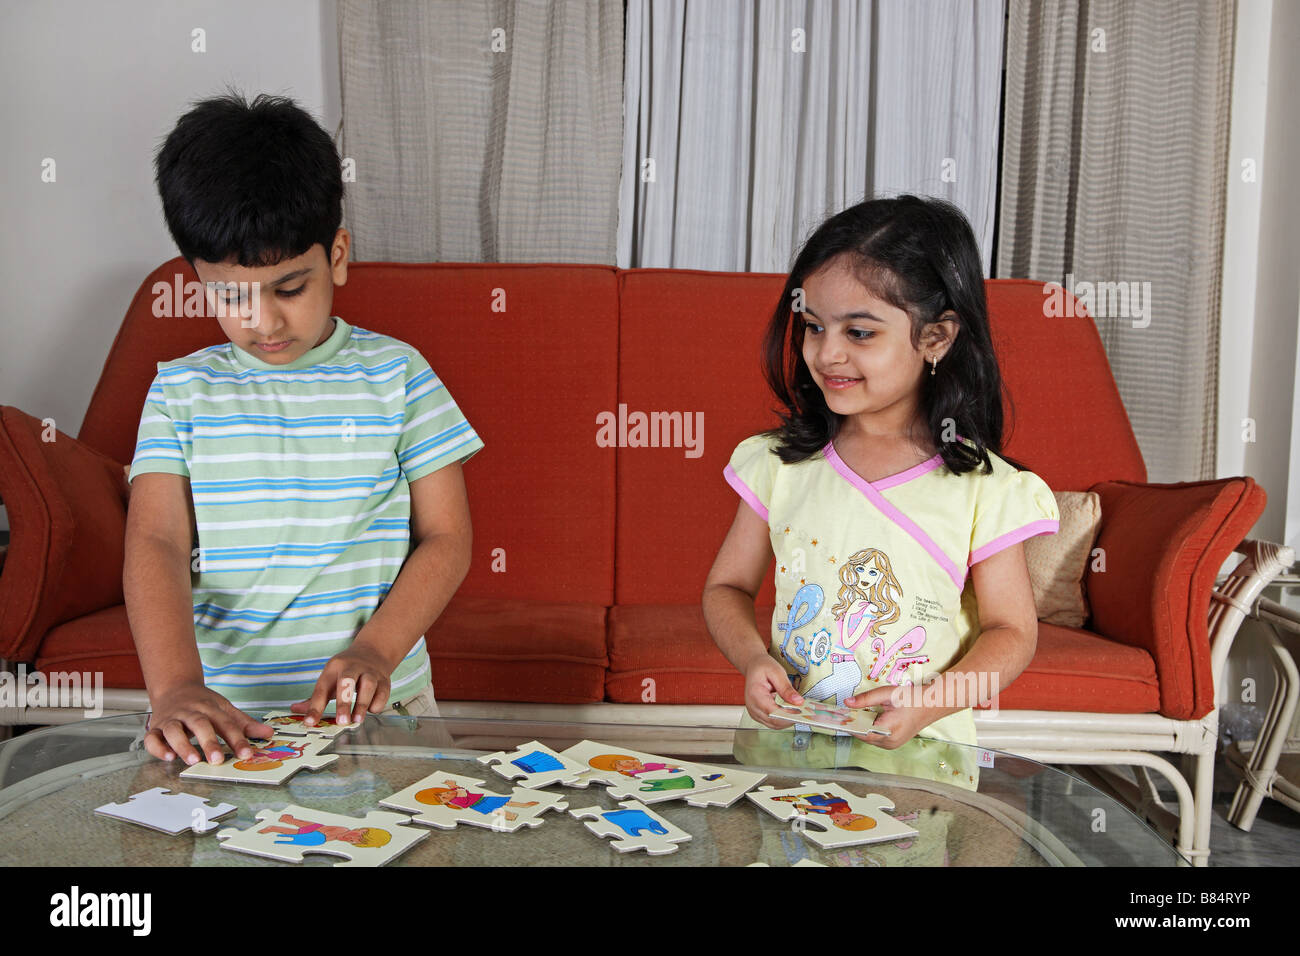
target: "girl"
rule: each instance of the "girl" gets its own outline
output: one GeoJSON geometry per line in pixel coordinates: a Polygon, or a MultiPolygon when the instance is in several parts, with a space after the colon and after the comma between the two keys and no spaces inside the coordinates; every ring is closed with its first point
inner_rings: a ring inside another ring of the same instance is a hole
{"type": "Polygon", "coordinates": [[[861,203],[826,220],[801,249],[766,332],[764,372],[782,407],[780,427],[739,444],[723,474],[742,500],[703,590],[704,616],[716,644],[745,678],[745,710],[736,755],[746,763],[855,766],[976,787],[975,749],[976,740],[971,705],[990,701],[1025,669],[1036,650],[1037,618],[1021,541],[1057,530],[1059,515],[1053,494],[1042,480],[1002,455],[1002,383],[990,336],[980,256],[970,225],[948,202],[906,195],[861,203]],[[770,717],[778,698],[799,705],[805,693],[814,700],[879,711],[875,724],[890,735],[826,734],[770,717]],[[777,605],[768,637],[756,625],[753,601],[774,556],[777,605]]]}

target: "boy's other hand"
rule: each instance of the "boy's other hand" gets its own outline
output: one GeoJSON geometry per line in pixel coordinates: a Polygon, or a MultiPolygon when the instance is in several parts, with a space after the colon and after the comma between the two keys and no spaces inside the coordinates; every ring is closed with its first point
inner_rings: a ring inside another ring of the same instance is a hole
{"type": "Polygon", "coordinates": [[[787,721],[777,720],[768,716],[775,707],[775,701],[778,696],[785,701],[796,706],[803,703],[803,698],[793,688],[785,671],[768,653],[764,652],[756,655],[745,670],[745,703],[750,716],[762,725],[774,729],[787,729],[792,725],[787,721]]]}
{"type": "Polygon", "coordinates": [[[253,749],[247,738],[268,738],[274,735],[274,729],[242,712],[221,695],[200,684],[181,684],[161,695],[154,703],[144,741],[145,750],[159,759],[168,760],[178,757],[191,766],[205,759],[212,764],[220,764],[224,758],[222,739],[240,760],[252,757],[253,749]],[[197,748],[189,741],[192,735],[197,741],[197,748]]]}
{"type": "Polygon", "coordinates": [[[309,699],[291,705],[291,712],[307,715],[306,724],[311,727],[318,724],[330,699],[336,702],[335,722],[343,726],[361,722],[368,711],[378,713],[386,708],[391,687],[390,676],[393,668],[383,654],[355,640],[352,646],[331,658],[324,668],[309,699]]]}

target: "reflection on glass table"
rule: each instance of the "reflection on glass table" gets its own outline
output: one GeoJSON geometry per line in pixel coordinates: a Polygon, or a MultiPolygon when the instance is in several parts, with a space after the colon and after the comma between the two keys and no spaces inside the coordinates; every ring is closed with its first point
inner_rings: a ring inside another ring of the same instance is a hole
{"type": "MultiPolygon", "coordinates": [[[[327,749],[340,758],[326,769],[301,771],[279,786],[181,779],[182,764],[160,762],[141,748],[146,714],[105,718],[32,731],[0,744],[0,864],[61,866],[332,866],[339,858],[309,852],[300,864],[281,863],[222,849],[217,833],[168,835],[93,813],[95,808],[159,786],[238,806],[218,827],[242,830],[259,824],[258,811],[281,811],[289,805],[356,817],[381,808],[379,802],[437,771],[482,780],[484,790],[510,795],[512,783],[477,758],[537,741],[559,752],[586,740],[722,769],[744,767],[767,775],[761,786],[782,789],[810,782],[837,784],[854,795],[879,794],[893,805],[889,815],[917,831],[911,838],[831,850],[820,849],[804,833],[814,822],[781,822],[744,796],[729,806],[693,806],[676,799],[653,804],[654,811],[693,837],[665,856],[618,852],[568,813],[546,813],[540,825],[507,832],[467,825],[433,830],[392,865],[609,866],[791,865],[810,862],[831,866],[1186,866],[1173,848],[1123,805],[1071,774],[1023,758],[970,748],[979,768],[977,789],[848,767],[809,764],[808,751],[792,750],[790,732],[699,726],[669,726],[452,718],[368,717],[363,727],[341,736],[327,749]],[[763,764],[740,764],[733,755],[762,754],[763,764]]],[[[565,795],[568,808],[619,806],[600,783],[583,789],[548,787],[565,795]]]]}

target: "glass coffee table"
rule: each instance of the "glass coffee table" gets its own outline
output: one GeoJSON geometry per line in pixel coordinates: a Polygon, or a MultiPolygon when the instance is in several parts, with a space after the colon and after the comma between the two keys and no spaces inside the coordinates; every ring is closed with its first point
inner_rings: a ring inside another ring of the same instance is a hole
{"type": "MultiPolygon", "coordinates": [[[[334,740],[338,761],[321,771],[302,770],[281,786],[181,780],[179,762],[163,763],[141,748],[146,714],[110,717],[36,730],[0,744],[0,866],[329,866],[339,858],[308,853],[301,864],[287,864],[222,849],[215,833],[172,836],[93,813],[95,808],[156,787],[179,790],[240,808],[217,828],[244,829],[258,823],[258,810],[298,806],[350,816],[363,816],[387,797],[437,770],[484,780],[485,789],[509,793],[510,783],[475,758],[536,741],[560,751],[583,739],[697,763],[740,767],[730,755],[736,734],[771,735],[768,744],[790,740],[790,733],[701,726],[662,726],[468,718],[368,717],[363,726],[334,740]]],[[[693,836],[674,853],[619,852],[567,813],[546,813],[539,826],[506,833],[475,826],[438,829],[393,862],[393,866],[722,866],[820,864],[828,866],[1187,866],[1175,849],[1122,804],[1068,773],[1016,756],[985,750],[976,792],[937,782],[847,768],[811,769],[790,765],[743,768],[768,774],[762,785],[782,789],[810,781],[838,784],[854,794],[879,793],[893,803],[892,815],[918,832],[912,839],[824,851],[802,836],[800,826],[780,821],[743,797],[729,807],[694,807],[678,799],[653,804],[652,809],[693,836]]],[[[583,791],[560,787],[572,809],[594,805],[617,810],[617,802],[595,783],[583,791]]]]}

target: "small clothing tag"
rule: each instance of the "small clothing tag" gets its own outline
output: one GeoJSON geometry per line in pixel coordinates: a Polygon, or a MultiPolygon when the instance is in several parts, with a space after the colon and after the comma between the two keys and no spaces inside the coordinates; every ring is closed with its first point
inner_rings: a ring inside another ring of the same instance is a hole
{"type": "Polygon", "coordinates": [[[994,751],[986,750],[982,748],[978,750],[978,765],[982,768],[990,768],[994,767],[994,751]]]}

